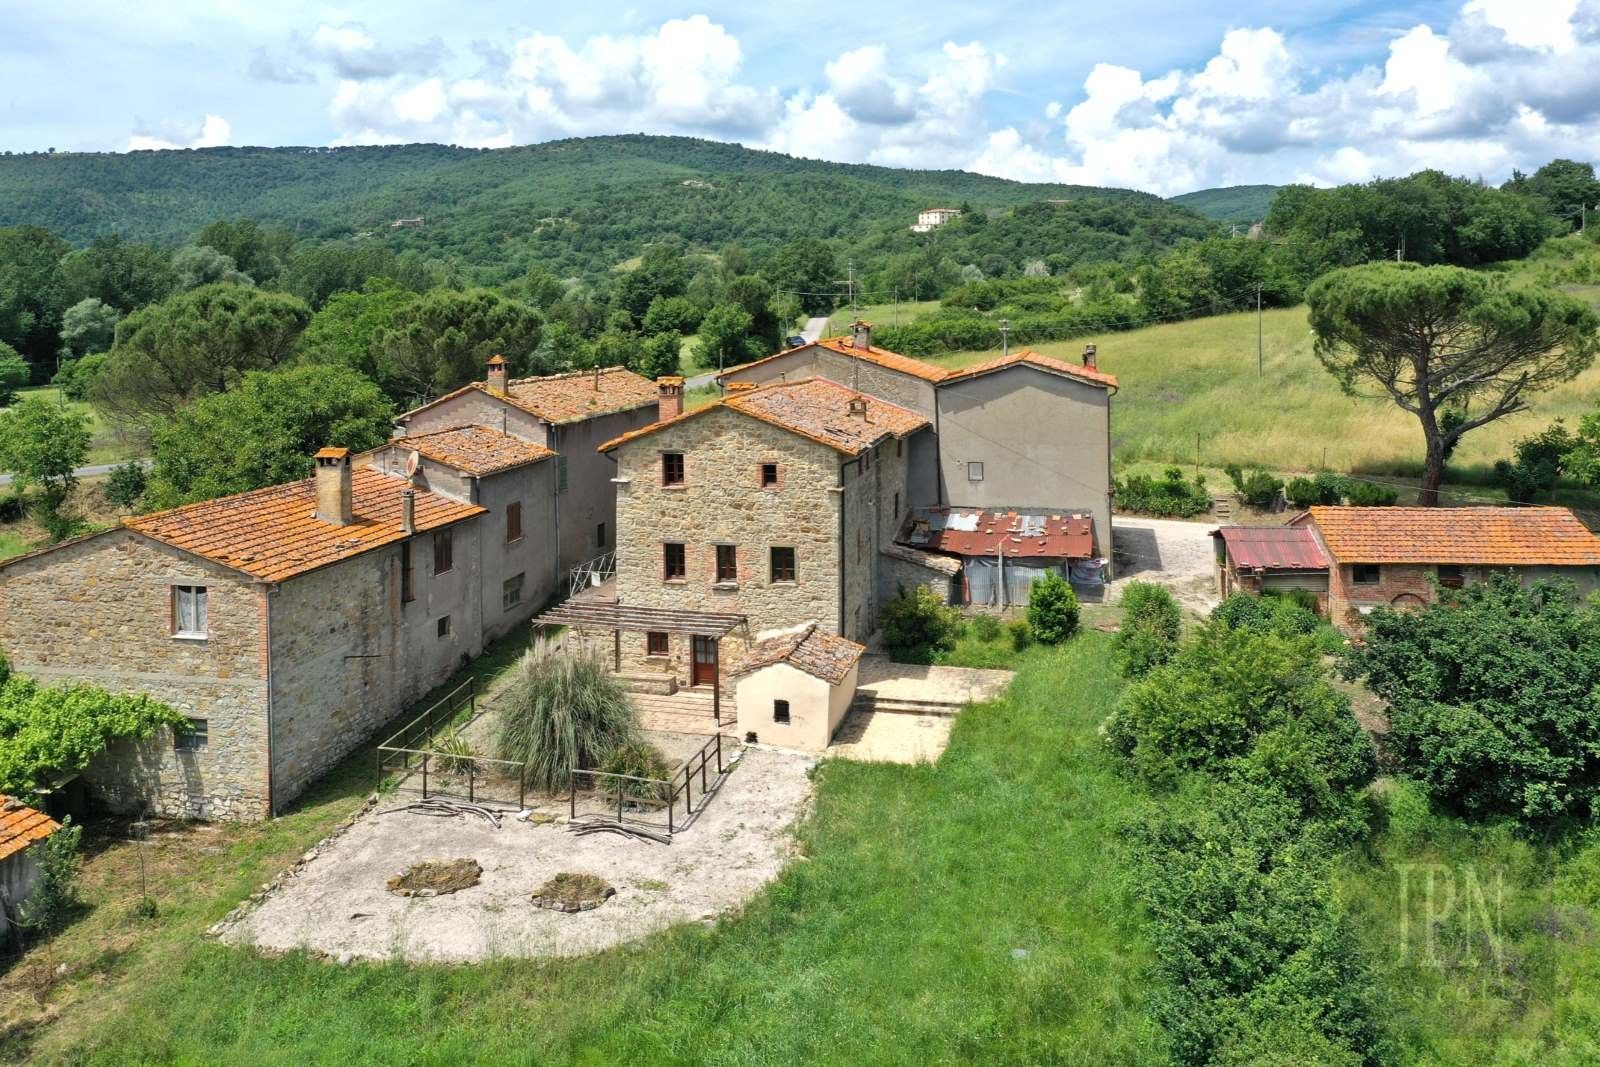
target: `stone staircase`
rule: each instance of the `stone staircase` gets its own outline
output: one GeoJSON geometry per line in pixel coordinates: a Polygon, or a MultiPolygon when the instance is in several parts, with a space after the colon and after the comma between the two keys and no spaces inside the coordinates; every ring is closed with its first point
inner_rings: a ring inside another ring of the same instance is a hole
{"type": "MultiPolygon", "coordinates": [[[[709,688],[679,689],[673,694],[636,692],[630,694],[637,709],[639,724],[642,729],[662,732],[712,734],[720,731],[713,714],[712,694],[709,688]]],[[[735,715],[735,708],[730,694],[724,692],[721,704],[723,732],[731,731],[735,715]]]]}
{"type": "Polygon", "coordinates": [[[1234,511],[1234,498],[1230,495],[1225,495],[1212,498],[1212,516],[1220,523],[1227,524],[1232,522],[1234,511]]]}
{"type": "Polygon", "coordinates": [[[919,715],[933,715],[953,717],[960,713],[964,706],[964,702],[944,701],[927,698],[911,699],[883,696],[868,688],[859,688],[853,698],[849,712],[866,714],[877,712],[919,715]]]}

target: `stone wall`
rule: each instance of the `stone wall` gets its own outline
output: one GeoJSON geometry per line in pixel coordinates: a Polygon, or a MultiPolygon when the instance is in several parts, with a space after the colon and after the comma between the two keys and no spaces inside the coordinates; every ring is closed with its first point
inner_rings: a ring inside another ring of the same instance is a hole
{"type": "Polygon", "coordinates": [[[164,730],[144,742],[115,743],[94,761],[85,777],[100,802],[121,810],[151,809],[162,814],[185,817],[250,819],[263,817],[268,810],[266,589],[244,576],[129,531],[114,530],[0,568],[0,646],[16,671],[45,683],[88,682],[114,691],[146,693],[207,724],[208,742],[197,751],[175,752],[172,734],[164,730]],[[205,640],[173,637],[171,619],[173,585],[205,585],[209,636],[205,640]]]}
{"type": "Polygon", "coordinates": [[[453,396],[411,413],[398,424],[402,434],[423,434],[469,425],[479,425],[509,433],[550,447],[547,423],[530,413],[479,388],[469,388],[453,396]]]}
{"type": "MultiPolygon", "coordinates": [[[[959,570],[958,563],[954,572],[937,564],[922,564],[909,557],[924,554],[899,546],[888,546],[880,553],[878,594],[880,607],[898,594],[902,589],[909,592],[921,588],[927,589],[946,605],[954,602],[959,570]]],[[[947,557],[931,557],[945,562],[947,557]]]]}
{"type": "MultiPolygon", "coordinates": [[[[1330,620],[1347,631],[1359,631],[1364,608],[1434,602],[1437,566],[1432,564],[1379,564],[1379,582],[1357,584],[1353,579],[1354,567],[1349,564],[1334,564],[1329,571],[1327,601],[1330,620]]],[[[1515,568],[1470,566],[1462,568],[1465,582],[1483,581],[1495,573],[1512,573],[1524,584],[1540,580],[1556,579],[1574,582],[1578,596],[1587,596],[1600,588],[1600,568],[1533,566],[1515,568]]]]}
{"type": "Polygon", "coordinates": [[[559,591],[565,593],[565,573],[556,551],[556,461],[545,461],[479,479],[477,502],[490,511],[478,520],[482,545],[480,573],[485,643],[505,634],[529,619],[559,591]],[[524,576],[521,602],[508,608],[503,605],[504,582],[519,573],[524,576]],[[521,503],[521,539],[507,542],[509,506],[521,503]]]}

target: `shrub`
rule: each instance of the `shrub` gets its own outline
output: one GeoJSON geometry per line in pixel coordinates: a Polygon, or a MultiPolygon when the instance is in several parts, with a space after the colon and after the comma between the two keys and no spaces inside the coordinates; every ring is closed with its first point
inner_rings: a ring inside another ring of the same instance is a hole
{"type": "Polygon", "coordinates": [[[1569,582],[1537,582],[1524,589],[1513,575],[1496,575],[1487,582],[1473,584],[1415,612],[1379,608],[1366,618],[1364,645],[1348,649],[1341,669],[1350,677],[1364,676],[1372,691],[1390,703],[1389,747],[1400,773],[1418,781],[1441,807],[1475,818],[1513,817],[1532,822],[1566,816],[1593,817],[1600,788],[1600,717],[1595,714],[1594,694],[1600,687],[1600,606],[1577,600],[1569,582]]]}
{"type": "Polygon", "coordinates": [[[1015,651],[1023,651],[1033,643],[1033,637],[1031,629],[1026,619],[1015,619],[1005,626],[1010,639],[1012,647],[1015,651]]]}
{"type": "Polygon", "coordinates": [[[1113,645],[1120,669],[1126,677],[1140,677],[1172,656],[1176,650],[1182,619],[1181,610],[1169,591],[1164,587],[1150,583],[1130,582],[1122,593],[1123,620],[1113,645]]]}
{"type": "Polygon", "coordinates": [[[107,361],[109,354],[103,352],[86,355],[63,363],[60,369],[52,380],[52,384],[58,388],[66,399],[77,401],[87,401],[92,384],[107,361]]]}
{"type": "MultiPolygon", "coordinates": [[[[667,799],[671,794],[671,785],[667,781],[671,776],[671,768],[666,758],[659,748],[639,738],[634,738],[617,746],[601,761],[598,769],[606,773],[654,780],[650,782],[623,781],[621,785],[624,796],[645,799],[667,799]]],[[[608,792],[615,787],[615,782],[603,784],[602,788],[608,792]]]]}
{"type": "Polygon", "coordinates": [[[16,400],[19,390],[28,384],[30,376],[29,365],[16,350],[4,342],[0,340],[0,407],[8,406],[16,400]]]}
{"type": "Polygon", "coordinates": [[[1514,461],[1500,460],[1494,464],[1496,479],[1506,490],[1509,498],[1515,502],[1531,502],[1551,492],[1564,472],[1566,457],[1578,446],[1578,441],[1565,427],[1561,420],[1557,420],[1542,432],[1514,442],[1514,461]]]}
{"type": "Polygon", "coordinates": [[[1253,470],[1243,479],[1239,494],[1244,502],[1250,506],[1263,509],[1272,507],[1276,502],[1284,483],[1264,470],[1253,470]]]}
{"type": "Polygon", "coordinates": [[[1060,574],[1048,572],[1032,584],[1027,607],[1027,619],[1033,637],[1044,644],[1058,644],[1070,637],[1076,632],[1079,624],[1080,610],[1077,598],[1068,581],[1060,574]]]}
{"type": "Polygon", "coordinates": [[[132,510],[137,506],[145,491],[147,483],[147,475],[143,464],[136,460],[130,460],[116,466],[109,472],[104,487],[104,494],[111,503],[125,510],[132,510]]]}
{"type": "Polygon", "coordinates": [[[25,517],[27,506],[27,500],[25,494],[20,491],[13,490],[0,497],[0,522],[7,523],[14,523],[25,517]]]}
{"type": "Polygon", "coordinates": [[[466,777],[471,774],[477,753],[466,739],[457,734],[451,736],[433,745],[432,750],[437,756],[431,760],[432,766],[440,776],[466,777]]]}
{"type": "Polygon", "coordinates": [[[1337,505],[1343,500],[1347,493],[1350,480],[1341,475],[1330,472],[1320,472],[1313,478],[1318,490],[1319,498],[1316,503],[1327,505],[1337,505]]]}
{"type": "Polygon", "coordinates": [[[503,698],[497,748],[501,758],[523,763],[529,788],[553,793],[570,787],[573,768],[593,768],[612,751],[635,738],[635,712],[630,697],[610,670],[594,655],[557,649],[541,641],[523,656],[516,676],[503,698]]]}
{"type": "Polygon", "coordinates": [[[980,641],[991,642],[999,639],[1003,631],[1001,621],[993,616],[985,614],[979,614],[972,621],[972,628],[975,635],[980,641]]]}
{"type": "Polygon", "coordinates": [[[1389,506],[1395,504],[1398,499],[1398,489],[1369,482],[1349,480],[1345,489],[1346,502],[1353,506],[1389,506]]]}
{"type": "Polygon", "coordinates": [[[920,586],[912,590],[903,589],[884,607],[880,619],[885,643],[892,657],[898,662],[930,663],[935,653],[952,651],[961,632],[962,621],[959,610],[946,605],[930,590],[920,586]]]}
{"type": "Polygon", "coordinates": [[[21,924],[43,934],[53,932],[68,924],[82,905],[77,894],[77,882],[82,863],[79,847],[81,840],[81,827],[73,826],[69,816],[54,834],[35,846],[38,869],[38,880],[21,911],[21,924]]]}
{"type": "Polygon", "coordinates": [[[1159,481],[1141,473],[1130,475],[1113,483],[1116,503],[1119,510],[1168,517],[1190,517],[1208,512],[1211,507],[1211,499],[1203,477],[1198,476],[1191,482],[1185,480],[1179,467],[1168,467],[1159,481]]]}
{"type": "Polygon", "coordinates": [[[1319,488],[1313,479],[1302,477],[1296,477],[1289,481],[1285,489],[1285,495],[1290,504],[1299,509],[1303,509],[1322,502],[1319,488]]]}
{"type": "Polygon", "coordinates": [[[1264,596],[1246,592],[1234,592],[1213,610],[1210,617],[1233,629],[1247,629],[1260,633],[1270,633],[1282,636],[1301,636],[1315,633],[1319,626],[1319,620],[1314,610],[1309,610],[1294,599],[1283,596],[1264,596]]]}

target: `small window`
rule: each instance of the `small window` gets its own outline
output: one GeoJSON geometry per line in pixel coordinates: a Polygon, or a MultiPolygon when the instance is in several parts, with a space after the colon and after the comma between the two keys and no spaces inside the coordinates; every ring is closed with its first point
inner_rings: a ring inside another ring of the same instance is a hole
{"type": "Polygon", "coordinates": [[[893,500],[894,500],[892,518],[897,524],[900,513],[900,492],[895,492],[893,500]]]}
{"type": "Polygon", "coordinates": [[[522,505],[520,501],[508,505],[506,511],[506,530],[505,539],[507,543],[519,540],[523,537],[522,520],[522,505]]]}
{"type": "Polygon", "coordinates": [[[525,573],[520,573],[504,581],[502,589],[502,610],[509,610],[521,603],[525,579],[525,573]]]}
{"type": "Polygon", "coordinates": [[[779,484],[778,463],[767,462],[760,465],[760,487],[765,488],[777,488],[779,484]]]}
{"type": "Polygon", "coordinates": [[[453,532],[450,528],[434,532],[433,539],[433,574],[438,575],[448,572],[453,569],[453,532]]]}
{"type": "Polygon", "coordinates": [[[863,475],[870,471],[872,451],[870,448],[863,451],[861,455],[861,461],[860,470],[863,475]]]}
{"type": "Polygon", "coordinates": [[[787,700],[775,699],[773,708],[775,724],[784,724],[786,725],[790,723],[790,705],[787,700]]]}
{"type": "Polygon", "coordinates": [[[686,552],[684,543],[663,543],[663,577],[667,580],[681,580],[686,578],[686,552]]]}
{"type": "Polygon", "coordinates": [[[647,655],[654,657],[666,657],[669,653],[669,638],[666,632],[653,631],[647,632],[646,649],[647,655]]]}
{"type": "Polygon", "coordinates": [[[1360,585],[1371,585],[1380,583],[1381,569],[1378,564],[1354,564],[1352,568],[1352,583],[1360,585]]]}
{"type": "Polygon", "coordinates": [[[967,475],[969,482],[980,482],[984,480],[984,463],[980,461],[970,461],[967,465],[967,475]]]}
{"type": "Polygon", "coordinates": [[[1440,585],[1445,588],[1459,589],[1464,586],[1466,577],[1464,568],[1459,565],[1442,565],[1437,565],[1437,576],[1440,585]]]}
{"type": "Polygon", "coordinates": [[[404,604],[415,600],[413,553],[413,543],[409,539],[401,543],[400,557],[401,577],[401,599],[404,604]]]}
{"type": "Polygon", "coordinates": [[[568,488],[568,458],[564,455],[557,456],[557,482],[556,493],[565,493],[568,488]]]}
{"type": "Polygon", "coordinates": [[[861,563],[864,558],[864,533],[858,528],[856,540],[856,557],[857,563],[861,563]]]}
{"type": "Polygon", "coordinates": [[[607,537],[608,531],[606,522],[599,522],[596,527],[596,546],[603,549],[608,543],[607,537]]]}
{"type": "Polygon", "coordinates": [[[776,582],[796,582],[796,550],[792,547],[779,547],[775,546],[770,549],[771,581],[776,582]]]}
{"type": "Polygon", "coordinates": [[[904,443],[903,439],[897,439],[896,444],[896,454],[897,458],[903,457],[903,447],[904,443]]]}
{"type": "Polygon", "coordinates": [[[188,732],[174,732],[174,750],[181,752],[193,752],[205,749],[208,745],[208,723],[207,719],[188,718],[188,732]]]}
{"type": "Polygon", "coordinates": [[[447,615],[441,617],[437,620],[436,627],[436,632],[438,637],[442,639],[450,636],[452,631],[452,625],[451,616],[447,615]]]}
{"type": "Polygon", "coordinates": [[[174,636],[189,638],[203,638],[208,636],[207,586],[174,586],[172,590],[172,623],[174,636]]]}
{"type": "Polygon", "coordinates": [[[662,485],[667,486],[678,486],[685,484],[685,471],[684,454],[676,452],[664,452],[662,456],[662,485]]]}
{"type": "Polygon", "coordinates": [[[731,584],[737,582],[737,550],[735,545],[716,545],[715,550],[715,581],[720,584],[731,584]]]}

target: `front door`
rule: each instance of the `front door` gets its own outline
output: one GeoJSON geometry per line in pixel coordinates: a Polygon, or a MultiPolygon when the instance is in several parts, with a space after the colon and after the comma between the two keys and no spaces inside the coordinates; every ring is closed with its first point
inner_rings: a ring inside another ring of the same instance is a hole
{"type": "Polygon", "coordinates": [[[695,636],[693,642],[692,685],[714,685],[717,680],[716,647],[714,638],[695,636]]]}

